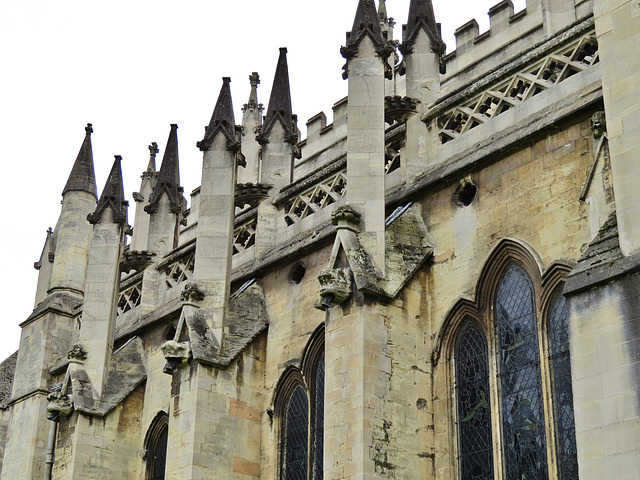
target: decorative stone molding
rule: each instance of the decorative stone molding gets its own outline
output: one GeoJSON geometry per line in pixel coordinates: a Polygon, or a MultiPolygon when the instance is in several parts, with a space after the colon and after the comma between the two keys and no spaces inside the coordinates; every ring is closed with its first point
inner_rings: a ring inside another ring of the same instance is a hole
{"type": "Polygon", "coordinates": [[[181,300],[186,302],[190,302],[201,301],[204,299],[205,295],[198,287],[195,283],[188,283],[184,288],[181,294],[181,300]]]}
{"type": "Polygon", "coordinates": [[[285,205],[285,220],[288,225],[292,225],[312,214],[336,202],[346,194],[346,171],[341,171],[322,180],[318,183],[303,191],[289,201],[285,205]]]}
{"type": "Polygon", "coordinates": [[[474,92],[473,96],[461,96],[458,104],[447,110],[438,114],[437,119],[441,142],[446,143],[493,118],[547,90],[599,62],[598,45],[594,30],[590,29],[582,35],[569,42],[565,42],[547,51],[544,55],[531,63],[524,64],[516,71],[493,81],[480,90],[474,92]]]}
{"type": "Polygon", "coordinates": [[[72,360],[79,362],[86,360],[88,354],[86,350],[79,344],[75,344],[67,353],[67,359],[72,360]]]}
{"type": "Polygon", "coordinates": [[[72,413],[74,406],[69,396],[61,392],[61,386],[56,386],[47,397],[48,404],[47,407],[48,418],[51,420],[56,421],[62,418],[66,418],[72,413]]]}
{"type": "Polygon", "coordinates": [[[353,226],[359,224],[361,219],[361,214],[349,205],[344,205],[337,208],[332,214],[332,224],[338,226],[353,226]]]}

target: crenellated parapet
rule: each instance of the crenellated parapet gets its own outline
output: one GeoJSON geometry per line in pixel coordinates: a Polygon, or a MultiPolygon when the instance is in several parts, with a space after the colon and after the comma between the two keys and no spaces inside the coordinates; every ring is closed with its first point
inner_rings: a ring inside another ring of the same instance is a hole
{"type": "Polygon", "coordinates": [[[469,67],[474,66],[473,76],[488,73],[506,58],[517,55],[531,46],[564,30],[579,20],[592,14],[594,0],[586,0],[579,2],[572,0],[527,0],[526,8],[515,12],[512,0],[503,0],[490,8],[488,12],[490,28],[481,34],[477,20],[472,19],[455,30],[456,42],[455,49],[446,55],[444,59],[447,69],[443,82],[449,82],[448,86],[443,86],[443,90],[450,91],[457,87],[459,81],[465,81],[469,67]]]}

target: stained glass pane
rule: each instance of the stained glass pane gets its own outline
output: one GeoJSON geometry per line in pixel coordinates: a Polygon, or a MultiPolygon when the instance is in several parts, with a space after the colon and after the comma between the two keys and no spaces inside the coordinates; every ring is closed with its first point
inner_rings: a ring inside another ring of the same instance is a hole
{"type": "Polygon", "coordinates": [[[534,289],[531,279],[525,271],[512,264],[507,270],[499,285],[495,308],[497,333],[500,353],[500,379],[505,472],[507,480],[547,480],[547,467],[543,402],[541,382],[534,289]]]}
{"type": "Polygon", "coordinates": [[[575,433],[570,355],[569,338],[569,313],[564,296],[557,292],[549,320],[549,334],[551,342],[551,364],[553,372],[553,385],[556,435],[559,471],[559,480],[578,480],[577,451],[575,433]]]}
{"type": "Polygon", "coordinates": [[[286,480],[307,480],[308,436],[308,401],[307,396],[304,390],[301,386],[297,386],[291,396],[286,409],[285,422],[284,437],[282,442],[284,450],[283,477],[286,480]]]}
{"type": "Polygon", "coordinates": [[[459,424],[461,480],[488,480],[493,479],[493,464],[488,362],[487,344],[483,333],[478,326],[470,322],[463,330],[458,341],[455,354],[456,374],[456,388],[459,424]]]}
{"type": "Polygon", "coordinates": [[[324,378],[325,368],[324,357],[323,355],[316,366],[315,379],[315,409],[314,442],[314,480],[322,480],[323,476],[323,451],[324,413],[324,378]]]}

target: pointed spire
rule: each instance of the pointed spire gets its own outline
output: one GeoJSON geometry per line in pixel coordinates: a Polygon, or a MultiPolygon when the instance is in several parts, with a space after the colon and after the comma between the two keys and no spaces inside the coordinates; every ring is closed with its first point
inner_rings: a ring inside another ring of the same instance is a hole
{"type": "Polygon", "coordinates": [[[239,147],[235,133],[235,120],[233,111],[232,98],[230,88],[230,77],[223,77],[223,82],[216,105],[209,124],[206,129],[204,139],[197,143],[197,147],[202,151],[208,150],[218,132],[222,132],[226,136],[228,147],[232,149],[239,147]]]}
{"type": "Polygon", "coordinates": [[[97,197],[97,189],[95,179],[94,167],[91,140],[91,133],[93,133],[92,124],[89,123],[85,128],[86,134],[76,160],[62,194],[63,196],[70,191],[84,191],[97,197]]]}
{"type": "Polygon", "coordinates": [[[166,193],[170,201],[170,209],[172,213],[179,214],[182,210],[182,189],[180,186],[179,161],[178,151],[177,124],[171,124],[171,129],[157,181],[156,185],[151,196],[150,203],[144,209],[147,213],[152,214],[157,212],[159,200],[161,199],[163,193],[166,193]]]}
{"type": "Polygon", "coordinates": [[[386,6],[386,0],[380,0],[379,4],[378,13],[379,18],[381,22],[387,22],[388,20],[388,16],[386,6]]]}
{"type": "Polygon", "coordinates": [[[262,105],[258,104],[257,93],[257,87],[260,83],[260,79],[257,72],[253,72],[249,77],[251,88],[249,99],[248,103],[244,104],[243,108],[243,112],[253,109],[262,109],[262,105]]]}
{"type": "Polygon", "coordinates": [[[441,37],[440,28],[436,21],[433,6],[432,0],[411,0],[409,11],[409,16],[407,24],[403,28],[403,43],[401,47],[402,54],[410,54],[413,50],[413,46],[416,37],[420,29],[423,29],[427,34],[431,42],[431,48],[434,53],[444,55],[446,50],[446,46],[441,37]]]}
{"type": "Polygon", "coordinates": [[[127,209],[128,203],[124,197],[124,191],[121,166],[122,156],[116,155],[113,165],[104,188],[101,195],[94,213],[88,215],[87,219],[91,224],[95,224],[101,221],[103,213],[108,207],[112,209],[113,215],[113,222],[121,224],[126,223],[127,217],[127,209]]]}
{"type": "Polygon", "coordinates": [[[269,135],[276,121],[279,120],[285,130],[285,140],[289,143],[296,143],[298,138],[293,115],[287,58],[287,48],[281,46],[276,69],[268,107],[259,141],[265,141],[269,135]]]}
{"type": "Polygon", "coordinates": [[[354,20],[353,26],[351,32],[347,33],[347,47],[353,47],[357,46],[365,35],[369,36],[376,47],[382,46],[384,42],[382,31],[380,25],[380,19],[376,10],[375,5],[373,0],[359,0],[359,2],[354,20]]]}
{"type": "Polygon", "coordinates": [[[386,2],[385,0],[380,0],[379,2],[378,15],[380,24],[384,39],[388,41],[393,40],[393,26],[396,24],[393,22],[393,18],[389,18],[387,13],[386,2]]]}

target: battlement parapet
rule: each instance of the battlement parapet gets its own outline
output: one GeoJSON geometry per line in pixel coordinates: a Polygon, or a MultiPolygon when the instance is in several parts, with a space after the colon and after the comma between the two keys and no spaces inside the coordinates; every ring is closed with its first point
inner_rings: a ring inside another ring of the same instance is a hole
{"type": "Polygon", "coordinates": [[[503,63],[504,59],[516,57],[523,51],[563,30],[577,20],[591,16],[593,11],[593,0],[527,0],[526,7],[518,12],[514,12],[514,6],[512,0],[503,0],[489,9],[490,28],[481,34],[477,20],[472,20],[455,30],[456,48],[445,57],[447,72],[442,81],[442,94],[446,95],[455,90],[462,84],[468,81],[470,75],[477,77],[491,72],[497,64],[503,63]]]}

